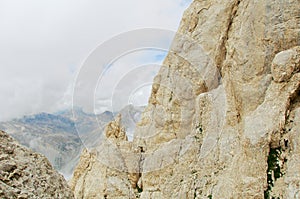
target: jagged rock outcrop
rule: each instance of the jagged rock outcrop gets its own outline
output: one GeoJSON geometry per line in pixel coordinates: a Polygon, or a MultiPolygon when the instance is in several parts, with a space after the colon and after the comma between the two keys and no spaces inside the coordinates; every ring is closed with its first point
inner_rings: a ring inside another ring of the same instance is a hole
{"type": "Polygon", "coordinates": [[[131,143],[127,141],[127,137],[125,133],[124,128],[121,124],[121,117],[119,114],[113,121],[108,124],[105,131],[106,133],[99,145],[99,146],[91,151],[84,150],[80,158],[80,160],[74,172],[72,180],[70,182],[70,188],[74,191],[76,198],[135,198],[136,193],[133,188],[136,183],[136,174],[127,172],[128,170],[127,166],[139,166],[133,164],[139,164],[139,160],[134,155],[130,160],[129,156],[125,157],[132,148],[131,143]]]}
{"type": "Polygon", "coordinates": [[[0,198],[6,199],[11,199],[16,198],[20,199],[31,198],[61,198],[72,199],[74,196],[63,176],[53,169],[48,160],[43,156],[21,146],[8,135],[4,132],[0,130],[0,198]]]}
{"type": "MultiPolygon", "coordinates": [[[[139,174],[129,188],[119,183],[114,184],[118,189],[128,193],[141,193],[124,196],[113,191],[105,192],[105,198],[249,198],[298,198],[300,194],[300,153],[299,148],[300,89],[299,52],[300,40],[299,29],[300,23],[299,12],[300,2],[296,0],[285,1],[215,0],[203,1],[195,0],[185,13],[181,24],[170,51],[154,81],[149,104],[143,114],[141,122],[137,125],[133,142],[122,141],[120,145],[113,143],[106,146],[113,149],[116,145],[119,150],[98,151],[96,155],[101,162],[111,161],[115,164],[105,164],[106,169],[117,169],[119,173],[115,176],[107,175],[93,178],[90,174],[98,169],[83,171],[85,184],[94,180],[105,181],[114,176],[119,182],[129,180],[125,174],[139,174]]],[[[89,191],[82,186],[77,188],[83,193],[77,198],[88,198],[89,191]]],[[[75,179],[74,184],[78,185],[75,179]]],[[[104,197],[100,195],[96,198],[104,197]]]]}

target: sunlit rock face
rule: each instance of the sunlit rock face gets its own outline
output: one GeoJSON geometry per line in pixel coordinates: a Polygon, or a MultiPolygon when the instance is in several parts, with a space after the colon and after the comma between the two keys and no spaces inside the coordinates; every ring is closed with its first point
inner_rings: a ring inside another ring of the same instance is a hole
{"type": "Polygon", "coordinates": [[[118,118],[113,124],[114,128],[107,127],[109,136],[93,151],[85,151],[76,170],[71,186],[78,198],[257,198],[300,198],[300,142],[299,138],[300,126],[300,89],[299,48],[300,43],[299,26],[300,22],[299,13],[300,2],[296,0],[284,1],[217,0],[201,1],[195,0],[184,13],[181,24],[168,55],[154,81],[149,102],[136,129],[132,143],[126,140],[118,118]]]}
{"type": "Polygon", "coordinates": [[[74,198],[73,192],[72,192],[63,176],[53,169],[49,162],[45,157],[30,150],[20,145],[12,138],[4,132],[0,130],[0,198],[63,198],[70,199],[74,198]]]}

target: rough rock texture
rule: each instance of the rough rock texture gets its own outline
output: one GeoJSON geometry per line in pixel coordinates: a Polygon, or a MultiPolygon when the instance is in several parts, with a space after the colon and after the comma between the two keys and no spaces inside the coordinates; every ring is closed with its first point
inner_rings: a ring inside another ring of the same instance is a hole
{"type": "MultiPolygon", "coordinates": [[[[101,162],[109,162],[113,164],[102,164],[97,168],[81,170],[81,182],[74,179],[73,183],[82,194],[77,198],[89,198],[84,195],[91,193],[83,186],[97,179],[99,182],[107,181],[111,178],[117,179],[112,186],[123,194],[106,189],[105,198],[245,198],[300,198],[300,149],[299,145],[300,93],[299,49],[300,43],[300,28],[299,0],[280,1],[262,0],[255,1],[245,0],[213,0],[205,1],[195,0],[185,13],[181,24],[170,51],[159,73],[155,78],[149,103],[136,129],[133,142],[122,141],[109,143],[95,154],[101,162]],[[93,177],[92,173],[106,170],[117,169],[118,174],[93,177]],[[130,180],[131,187],[122,185],[130,180]],[[129,178],[125,174],[133,177],[129,178]],[[125,192],[130,194],[125,196],[125,192]]],[[[91,189],[98,191],[102,183],[94,184],[91,189]]],[[[102,194],[93,198],[102,198],[102,194]]]]}
{"type": "Polygon", "coordinates": [[[47,159],[43,156],[33,152],[32,151],[21,146],[3,131],[0,131],[0,198],[8,199],[19,198],[17,199],[34,198],[64,198],[68,199],[75,198],[62,175],[58,174],[52,167],[47,159]]]}
{"type": "MultiPolygon", "coordinates": [[[[134,192],[135,178],[135,174],[128,174],[125,161],[130,161],[127,155],[126,159],[122,156],[126,154],[127,151],[131,151],[131,143],[127,141],[127,137],[121,124],[121,118],[119,114],[115,120],[109,123],[106,128],[106,134],[104,138],[97,148],[91,151],[84,150],[80,158],[80,160],[74,172],[72,180],[70,182],[70,186],[77,198],[117,198],[135,198],[136,193],[134,192]]],[[[138,164],[140,160],[134,159],[130,160],[134,164],[138,164]]]]}

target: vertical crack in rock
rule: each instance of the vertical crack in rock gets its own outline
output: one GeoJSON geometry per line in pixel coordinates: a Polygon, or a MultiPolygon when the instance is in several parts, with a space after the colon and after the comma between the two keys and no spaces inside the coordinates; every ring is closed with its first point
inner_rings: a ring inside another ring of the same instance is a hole
{"type": "Polygon", "coordinates": [[[266,199],[270,199],[270,195],[272,190],[273,185],[274,187],[274,182],[284,174],[282,171],[282,168],[283,166],[280,161],[280,156],[282,153],[282,148],[280,147],[273,148],[270,146],[268,158],[267,163],[268,163],[267,174],[267,180],[268,186],[266,190],[264,192],[264,198],[266,199]]]}
{"type": "Polygon", "coordinates": [[[289,101],[289,105],[286,110],[285,117],[285,123],[284,127],[282,127],[281,131],[274,134],[269,147],[269,152],[267,162],[268,167],[267,168],[267,187],[264,193],[264,199],[279,198],[285,198],[284,191],[285,190],[281,190],[281,184],[276,182],[286,174],[288,161],[292,151],[290,147],[291,143],[290,139],[291,137],[290,133],[293,127],[294,119],[294,115],[290,115],[295,109],[300,107],[300,84],[295,92],[291,94],[289,101]],[[272,190],[275,189],[275,191],[272,190]]]}
{"type": "MultiPolygon", "coordinates": [[[[218,52],[216,58],[216,64],[217,68],[221,71],[223,64],[226,59],[227,53],[227,47],[226,47],[228,39],[229,39],[229,34],[231,30],[235,17],[236,19],[238,9],[241,2],[241,0],[237,0],[232,4],[230,13],[228,16],[226,28],[227,26],[227,28],[221,37],[221,39],[220,44],[218,48],[218,52]]],[[[223,74],[221,73],[220,73],[221,75],[223,74]]]]}

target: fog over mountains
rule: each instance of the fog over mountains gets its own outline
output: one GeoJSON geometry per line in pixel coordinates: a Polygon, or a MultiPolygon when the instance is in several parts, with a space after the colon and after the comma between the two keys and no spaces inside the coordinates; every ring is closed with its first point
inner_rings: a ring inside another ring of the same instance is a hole
{"type": "MultiPolygon", "coordinates": [[[[70,179],[75,166],[78,162],[80,154],[84,146],[90,148],[96,145],[100,140],[106,124],[112,120],[119,113],[114,113],[107,111],[97,115],[86,113],[79,108],[75,108],[72,110],[66,110],[51,114],[49,113],[41,113],[24,117],[19,119],[13,119],[13,120],[0,123],[0,129],[5,131],[8,133],[23,145],[45,155],[56,169],[64,175],[66,179],[70,179]]],[[[119,112],[122,116],[122,121],[130,140],[132,137],[136,122],[140,119],[141,112],[145,107],[135,107],[131,105],[128,105],[119,112]]]]}

